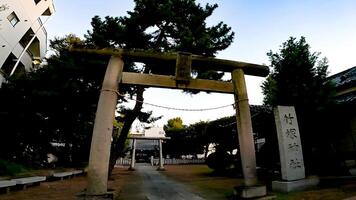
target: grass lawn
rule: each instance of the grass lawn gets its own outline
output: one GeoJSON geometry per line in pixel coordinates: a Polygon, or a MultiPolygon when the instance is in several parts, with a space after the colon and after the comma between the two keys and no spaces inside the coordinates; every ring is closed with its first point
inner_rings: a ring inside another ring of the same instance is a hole
{"type": "MultiPolygon", "coordinates": [[[[196,193],[208,199],[232,199],[233,189],[234,186],[238,186],[242,184],[243,180],[242,178],[236,177],[231,176],[231,174],[224,175],[220,175],[214,174],[212,170],[205,165],[166,165],[165,167],[167,170],[163,172],[163,173],[172,178],[191,186],[196,193]]],[[[287,194],[283,193],[269,192],[270,195],[275,195],[277,198],[277,200],[339,200],[350,197],[356,196],[356,183],[348,183],[350,184],[341,185],[337,187],[317,188],[310,190],[298,192],[292,192],[287,194]]]]}
{"type": "Polygon", "coordinates": [[[205,198],[210,199],[231,199],[233,194],[233,187],[237,186],[242,184],[242,180],[235,177],[229,177],[219,176],[213,173],[213,171],[205,165],[167,165],[164,167],[168,170],[162,172],[167,175],[167,176],[182,182],[189,185],[193,190],[195,192],[205,198]]]}

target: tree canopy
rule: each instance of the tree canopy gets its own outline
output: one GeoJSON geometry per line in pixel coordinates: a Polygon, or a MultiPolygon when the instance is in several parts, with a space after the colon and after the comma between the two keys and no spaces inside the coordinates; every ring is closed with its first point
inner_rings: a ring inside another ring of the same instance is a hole
{"type": "Polygon", "coordinates": [[[99,56],[95,57],[79,53],[68,53],[67,48],[73,45],[81,46],[85,44],[77,37],[69,34],[66,38],[57,38],[50,42],[50,47],[56,52],[47,60],[48,65],[35,71],[10,77],[0,90],[1,97],[0,102],[0,123],[2,128],[1,141],[0,139],[1,158],[3,158],[26,164],[40,164],[47,159],[46,153],[53,153],[60,157],[59,161],[65,164],[75,163],[87,161],[91,135],[97,102],[101,84],[108,58],[107,56],[99,56]],[[50,143],[64,144],[64,147],[58,149],[50,143]]]}
{"type": "MultiPolygon", "coordinates": [[[[233,42],[234,34],[228,26],[222,22],[212,26],[207,25],[206,20],[218,6],[214,5],[206,4],[204,7],[192,0],[135,0],[135,6],[133,10],[128,12],[128,15],[123,17],[114,17],[108,16],[102,19],[96,15],[92,20],[92,30],[88,32],[85,37],[88,45],[99,48],[123,48],[152,50],[160,52],[179,51],[183,51],[206,56],[214,56],[217,52],[226,48],[233,42]]],[[[112,144],[114,148],[111,155],[111,169],[119,155],[123,150],[124,142],[133,122],[141,112],[142,106],[144,87],[130,87],[130,96],[136,96],[137,101],[133,109],[126,109],[122,119],[124,124],[121,130],[118,140],[112,144]]],[[[152,67],[161,63],[146,63],[142,66],[135,65],[132,61],[125,60],[125,66],[133,66],[133,68],[142,73],[174,74],[174,68],[158,68],[152,67]]],[[[216,79],[220,79],[224,74],[208,71],[193,71],[198,78],[216,79]]]]}
{"type": "Polygon", "coordinates": [[[168,120],[166,125],[164,125],[164,129],[166,132],[172,130],[179,130],[184,128],[183,122],[181,118],[179,117],[175,117],[177,118],[173,118],[168,120]]]}
{"type": "MultiPolygon", "coordinates": [[[[67,51],[69,47],[90,48],[121,48],[150,50],[162,52],[173,51],[185,51],[206,56],[214,56],[217,52],[226,48],[233,42],[234,34],[228,26],[222,22],[211,26],[207,25],[206,20],[213,12],[217,8],[217,4],[203,6],[192,0],[135,0],[135,8],[123,17],[114,17],[108,16],[102,19],[96,15],[91,21],[92,30],[88,31],[83,40],[73,35],[54,39],[51,43],[51,47],[54,53],[48,60],[48,65],[38,70],[10,80],[0,89],[2,97],[0,99],[2,106],[0,112],[1,124],[5,139],[1,141],[1,148],[9,150],[1,152],[1,156],[6,156],[10,159],[16,157],[18,161],[21,152],[29,152],[33,155],[41,155],[39,160],[43,160],[45,152],[49,151],[52,142],[64,143],[68,161],[73,159],[73,152],[79,152],[83,153],[75,158],[87,159],[88,151],[98,97],[100,92],[102,79],[109,57],[100,55],[87,55],[83,53],[67,51]],[[6,142],[12,140],[14,145],[6,142]],[[25,126],[17,126],[20,122],[25,126]],[[25,143],[23,138],[27,138],[25,143]]],[[[121,106],[118,109],[119,114],[116,120],[123,125],[118,128],[119,132],[114,132],[114,139],[112,143],[111,166],[123,151],[126,138],[132,124],[135,119],[145,122],[151,122],[158,118],[151,117],[152,112],[141,112],[144,88],[136,86],[120,86],[120,93],[135,97],[137,101],[132,109],[121,106]]],[[[125,60],[125,71],[144,73],[174,74],[167,68],[158,68],[152,66],[160,63],[145,63],[144,65],[135,63],[131,60],[125,60]]],[[[224,73],[200,71],[193,71],[198,78],[220,79],[224,73]]],[[[120,97],[118,103],[126,101],[124,98],[120,97]]],[[[27,160],[25,155],[21,160],[27,160]]]]}
{"type": "Polygon", "coordinates": [[[298,40],[292,37],[283,43],[280,50],[276,53],[271,51],[267,54],[270,58],[272,71],[262,86],[263,92],[265,96],[264,104],[273,106],[280,105],[295,106],[303,147],[304,155],[307,167],[311,166],[312,158],[312,149],[321,149],[329,145],[335,137],[328,124],[332,124],[328,111],[334,106],[334,86],[327,80],[328,70],[328,63],[326,58],[319,59],[320,53],[315,52],[311,52],[310,47],[303,36],[298,40]]]}
{"type": "Polygon", "coordinates": [[[270,58],[272,71],[263,85],[263,92],[265,96],[264,101],[265,104],[273,106],[278,105],[293,105],[297,107],[303,106],[303,107],[307,106],[312,110],[319,110],[324,108],[326,104],[330,103],[331,99],[330,85],[326,78],[328,74],[328,62],[326,58],[319,59],[320,53],[310,51],[310,47],[305,38],[301,36],[300,40],[295,40],[297,39],[292,37],[282,45],[279,53],[274,53],[271,51],[267,54],[270,58]]]}

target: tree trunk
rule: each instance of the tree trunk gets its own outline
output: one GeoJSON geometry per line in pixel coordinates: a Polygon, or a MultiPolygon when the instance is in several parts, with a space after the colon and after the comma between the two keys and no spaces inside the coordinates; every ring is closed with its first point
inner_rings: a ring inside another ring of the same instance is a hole
{"type": "Polygon", "coordinates": [[[145,89],[142,87],[138,87],[137,89],[136,96],[137,94],[136,99],[137,100],[133,109],[124,116],[124,123],[119,135],[118,139],[112,143],[112,147],[110,156],[109,169],[109,177],[111,177],[116,161],[120,156],[123,152],[125,146],[125,142],[131,128],[132,124],[139,114],[142,108],[143,103],[143,93],[145,89]]]}

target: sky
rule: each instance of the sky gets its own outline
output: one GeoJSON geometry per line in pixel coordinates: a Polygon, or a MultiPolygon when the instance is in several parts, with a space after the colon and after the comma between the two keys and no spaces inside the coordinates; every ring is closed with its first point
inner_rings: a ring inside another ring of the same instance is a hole
{"type": "MultiPolygon", "coordinates": [[[[208,25],[214,25],[221,21],[232,27],[235,37],[233,44],[225,50],[217,54],[217,58],[269,65],[270,63],[266,53],[270,51],[278,52],[282,43],[292,36],[298,38],[305,36],[313,52],[321,52],[320,57],[326,57],[329,61],[329,70],[331,75],[352,67],[356,65],[356,1],[352,0],[271,0],[267,1],[253,0],[197,0],[200,4],[211,3],[217,3],[219,6],[207,21],[208,25]]],[[[49,20],[46,25],[49,39],[73,33],[82,38],[91,28],[90,21],[93,16],[98,15],[102,18],[106,16],[122,16],[134,8],[134,2],[130,0],[103,0],[99,1],[85,0],[53,0],[56,12],[49,20]]],[[[232,104],[234,100],[231,94],[201,93],[194,95],[183,94],[181,90],[150,88],[144,93],[145,102],[176,108],[209,108],[232,104]]],[[[200,112],[186,112],[162,109],[145,105],[143,110],[152,110],[155,116],[164,116],[154,125],[163,126],[169,118],[179,117],[183,119],[184,124],[189,124],[200,121],[205,121],[233,115],[235,111],[232,107],[212,111],[200,112]]],[[[261,105],[263,97],[261,84],[265,79],[247,76],[246,80],[250,104],[261,105]]]]}

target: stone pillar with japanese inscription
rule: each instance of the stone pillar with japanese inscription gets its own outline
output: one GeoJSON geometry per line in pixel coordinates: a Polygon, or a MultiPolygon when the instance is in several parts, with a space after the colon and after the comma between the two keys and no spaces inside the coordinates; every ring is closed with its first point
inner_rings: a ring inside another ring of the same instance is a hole
{"type": "Polygon", "coordinates": [[[303,158],[301,142],[296,113],[293,106],[277,106],[274,110],[274,114],[275,118],[278,137],[279,149],[280,155],[281,169],[282,179],[286,181],[292,181],[306,178],[305,177],[305,172],[303,158]]]}

